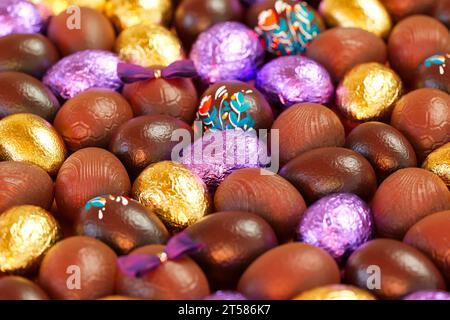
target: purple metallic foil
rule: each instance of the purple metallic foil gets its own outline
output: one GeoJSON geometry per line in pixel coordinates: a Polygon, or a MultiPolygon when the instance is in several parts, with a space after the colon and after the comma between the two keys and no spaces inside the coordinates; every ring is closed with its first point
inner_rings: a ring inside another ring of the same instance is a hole
{"type": "Polygon", "coordinates": [[[226,80],[240,80],[245,81],[255,78],[257,67],[262,63],[264,56],[264,49],[261,44],[256,33],[243,24],[238,22],[224,22],[216,24],[199,35],[198,39],[194,44],[190,54],[190,58],[194,63],[201,78],[208,83],[213,83],[226,80]]]}
{"type": "Polygon", "coordinates": [[[240,293],[239,292],[229,291],[217,291],[203,299],[206,300],[247,300],[247,298],[240,293]]]}
{"type": "Polygon", "coordinates": [[[450,300],[450,292],[440,291],[417,291],[404,297],[403,300],[450,300]]]}
{"type": "Polygon", "coordinates": [[[110,52],[98,50],[86,50],[69,55],[61,60],[49,69],[43,80],[44,84],[48,86],[56,95],[65,99],[69,99],[91,88],[105,88],[115,90],[119,90],[123,84],[117,73],[117,65],[121,62],[117,55],[110,52]]]}
{"type": "Polygon", "coordinates": [[[316,62],[310,59],[300,56],[283,56],[275,59],[263,66],[257,74],[255,86],[266,96],[270,103],[283,107],[288,107],[298,103],[307,103],[305,102],[325,104],[329,103],[334,93],[334,87],[330,76],[326,69],[316,62]]]}
{"type": "Polygon", "coordinates": [[[11,34],[24,33],[38,33],[42,31],[45,23],[44,19],[38,9],[35,5],[25,0],[0,0],[0,37],[11,34]]]}
{"type": "Polygon", "coordinates": [[[298,236],[297,240],[320,247],[327,251],[338,261],[342,261],[350,254],[360,246],[372,238],[373,232],[373,223],[371,210],[367,204],[356,195],[348,193],[339,193],[329,195],[319,200],[310,206],[305,212],[301,220],[297,230],[298,236]]]}

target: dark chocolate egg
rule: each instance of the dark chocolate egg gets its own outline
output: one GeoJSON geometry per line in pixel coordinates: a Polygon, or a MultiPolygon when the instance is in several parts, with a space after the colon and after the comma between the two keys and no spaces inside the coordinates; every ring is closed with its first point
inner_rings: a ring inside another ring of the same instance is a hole
{"type": "Polygon", "coordinates": [[[48,296],[38,285],[31,281],[25,278],[17,276],[7,276],[0,279],[0,300],[48,300],[48,296]]]}
{"type": "Polygon", "coordinates": [[[322,249],[308,244],[300,243],[289,243],[277,247],[267,252],[254,261],[247,269],[239,280],[238,291],[250,299],[261,300],[280,300],[291,299],[301,292],[310,289],[329,284],[337,284],[341,281],[338,267],[336,263],[328,253],[322,249]]]}
{"type": "Polygon", "coordinates": [[[385,63],[387,59],[387,47],[383,40],[371,32],[357,28],[349,28],[337,27],[328,30],[318,35],[307,49],[306,56],[322,64],[327,70],[335,83],[337,83],[343,78],[345,74],[355,66],[359,64],[371,62],[385,63]]]}
{"type": "Polygon", "coordinates": [[[110,144],[110,151],[114,153],[124,164],[132,175],[136,176],[150,164],[165,160],[170,160],[171,156],[172,148],[180,142],[177,140],[172,142],[172,135],[175,130],[183,130],[193,136],[192,128],[184,122],[170,116],[164,115],[150,115],[134,118],[127,122],[119,128],[113,137],[110,144]]]}
{"type": "Polygon", "coordinates": [[[59,60],[59,54],[57,50],[51,42],[47,38],[40,34],[12,34],[0,38],[0,71],[14,71],[26,73],[40,79],[50,67],[59,60]]]}
{"type": "Polygon", "coordinates": [[[415,15],[402,20],[394,28],[389,38],[388,45],[389,61],[391,66],[402,78],[406,84],[411,85],[419,65],[428,57],[434,54],[445,53],[450,52],[450,32],[444,25],[434,18],[420,15],[415,15]]]}
{"type": "MultiPolygon", "coordinates": [[[[154,300],[196,300],[204,298],[210,293],[208,281],[202,270],[191,258],[186,256],[173,260],[168,260],[153,270],[145,274],[141,277],[131,277],[122,273],[119,269],[116,279],[116,294],[125,295],[130,297],[154,300]]],[[[131,252],[131,254],[148,254],[157,255],[164,252],[165,247],[161,245],[149,245],[137,249],[131,252]]]]}
{"type": "Polygon", "coordinates": [[[141,81],[130,84],[126,84],[123,89],[122,93],[129,102],[136,116],[147,115],[154,115],[165,114],[184,121],[190,125],[194,120],[196,111],[198,104],[198,97],[196,89],[191,79],[186,78],[166,79],[161,78],[141,81]]]}
{"type": "Polygon", "coordinates": [[[54,122],[55,129],[60,133],[68,147],[72,152],[87,147],[94,147],[107,148],[113,134],[121,125],[129,120],[134,116],[131,108],[127,101],[118,93],[114,91],[106,89],[92,89],[82,93],[67,101],[58,112],[54,122]]]}
{"type": "Polygon", "coordinates": [[[201,250],[190,255],[199,265],[205,273],[212,289],[234,289],[240,277],[247,267],[260,255],[277,245],[276,235],[268,223],[260,217],[250,212],[230,211],[216,213],[209,215],[186,229],[191,238],[203,245],[201,250]]]}
{"type": "Polygon", "coordinates": [[[58,100],[48,88],[37,79],[25,73],[13,72],[0,72],[0,119],[9,115],[20,113],[31,113],[39,116],[52,122],[60,106],[58,100]]]}
{"type": "Polygon", "coordinates": [[[381,2],[386,8],[393,18],[398,21],[408,16],[418,14],[428,14],[432,11],[435,1],[436,0],[381,0],[381,2]]]}
{"type": "Polygon", "coordinates": [[[439,20],[449,28],[450,28],[450,2],[447,0],[435,0],[434,12],[433,13],[435,18],[439,20]]]}
{"type": "Polygon", "coordinates": [[[413,91],[402,97],[397,103],[393,111],[391,121],[391,125],[403,133],[406,138],[410,141],[414,148],[419,162],[421,162],[434,150],[450,141],[450,95],[439,90],[426,88],[413,91]]]}
{"type": "Polygon", "coordinates": [[[79,218],[76,229],[78,234],[93,237],[104,242],[112,248],[119,254],[126,254],[138,247],[150,244],[165,244],[169,237],[169,234],[166,228],[157,216],[138,202],[124,196],[105,195],[98,197],[89,200],[80,211],[79,218]]]}
{"type": "Polygon", "coordinates": [[[53,182],[48,173],[36,165],[20,162],[8,161],[0,162],[0,184],[1,188],[0,197],[0,214],[13,206],[24,205],[34,205],[49,210],[53,201],[53,182]]]}
{"type": "Polygon", "coordinates": [[[411,226],[426,216],[439,211],[450,209],[450,194],[445,183],[437,176],[425,169],[413,168],[406,168],[398,171],[389,176],[379,187],[372,201],[372,209],[377,235],[384,237],[402,239],[405,234],[411,226]]]}
{"type": "Polygon", "coordinates": [[[56,16],[51,17],[47,32],[49,38],[58,48],[61,53],[65,56],[79,51],[88,50],[100,50],[111,51],[115,41],[115,31],[110,21],[99,11],[86,7],[79,7],[74,10],[65,10],[56,16]]]}
{"type": "Polygon", "coordinates": [[[59,242],[48,251],[43,260],[40,267],[38,281],[42,288],[54,299],[77,300],[87,300],[100,298],[114,293],[114,289],[116,273],[116,253],[105,244],[93,238],[81,236],[77,236],[67,238],[59,242]]]}
{"type": "Polygon", "coordinates": [[[415,78],[413,88],[433,88],[438,89],[450,94],[450,52],[445,54],[434,55],[427,58],[420,66],[416,77],[415,78]]]}
{"type": "Polygon", "coordinates": [[[55,184],[55,198],[58,210],[67,220],[75,221],[78,217],[79,209],[83,207],[87,201],[94,197],[107,194],[122,195],[128,195],[131,187],[130,180],[125,168],[122,164],[114,155],[107,151],[99,148],[85,148],[73,153],[63,164],[58,173],[55,184]]]}
{"type": "Polygon", "coordinates": [[[233,173],[222,182],[216,192],[214,198],[214,203],[216,210],[223,211],[246,211],[256,213],[267,221],[273,228],[280,242],[284,242],[293,238],[296,226],[299,222],[306,208],[306,205],[300,193],[286,180],[278,175],[270,173],[261,169],[242,169],[233,173]]]}
{"type": "Polygon", "coordinates": [[[423,290],[445,290],[445,282],[439,271],[429,259],[417,249],[399,241],[387,239],[376,239],[364,244],[351,255],[348,260],[345,269],[345,274],[346,282],[370,291],[382,299],[398,299],[412,292],[423,290]]]}
{"type": "Polygon", "coordinates": [[[400,169],[404,168],[417,166],[417,159],[413,148],[409,141],[396,129],[389,125],[379,122],[368,122],[358,126],[347,136],[346,143],[346,147],[364,156],[370,162],[376,173],[379,182],[383,181],[387,176],[400,169]]]}
{"type": "Polygon", "coordinates": [[[353,193],[365,200],[370,200],[376,189],[377,185],[375,172],[368,161],[361,155],[351,150],[342,148],[331,147],[329,148],[321,148],[309,151],[291,160],[280,170],[280,174],[294,185],[300,192],[307,202],[311,203],[328,194],[345,192],[348,193],[353,193]]]}
{"type": "Polygon", "coordinates": [[[285,164],[290,160],[303,153],[313,149],[325,147],[340,147],[344,145],[345,141],[345,133],[343,125],[336,114],[326,107],[319,104],[308,103],[291,106],[277,117],[272,126],[272,130],[278,130],[279,136],[279,145],[280,163],[285,164]]]}
{"type": "Polygon", "coordinates": [[[429,215],[412,226],[406,234],[404,238],[404,242],[418,249],[429,257],[440,270],[448,285],[450,285],[450,262],[448,258],[450,243],[450,210],[447,210],[429,215]]]}

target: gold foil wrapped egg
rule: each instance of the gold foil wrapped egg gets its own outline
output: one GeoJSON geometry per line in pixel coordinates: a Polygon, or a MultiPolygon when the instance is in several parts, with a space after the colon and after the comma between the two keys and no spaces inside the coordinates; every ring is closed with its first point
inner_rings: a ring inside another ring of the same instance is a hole
{"type": "Polygon", "coordinates": [[[389,13],[379,0],[323,0],[319,8],[321,13],[329,26],[350,27],[360,28],[373,33],[381,37],[386,37],[389,33],[392,27],[392,22],[389,13]]]}
{"type": "Polygon", "coordinates": [[[49,248],[53,246],[61,237],[61,231],[57,222],[50,213],[40,207],[29,205],[23,205],[10,208],[0,215],[0,271],[8,273],[28,273],[36,270],[43,256],[49,248]]]}
{"type": "Polygon", "coordinates": [[[330,285],[326,286],[320,287],[303,292],[295,297],[293,300],[376,300],[375,296],[368,292],[359,288],[347,285],[330,285]]]}
{"type": "Polygon", "coordinates": [[[160,217],[167,227],[173,230],[181,230],[191,225],[210,212],[210,198],[205,184],[199,177],[182,165],[169,161],[162,161],[147,167],[138,177],[133,184],[132,191],[133,198],[137,200],[150,209],[160,217]]]}
{"type": "Polygon", "coordinates": [[[148,23],[169,26],[173,12],[171,0],[108,0],[106,5],[105,12],[107,15],[115,25],[118,30],[123,30],[142,23],[148,23]]]}
{"type": "Polygon", "coordinates": [[[391,114],[395,104],[402,95],[403,87],[400,77],[391,69],[379,63],[366,63],[358,65],[350,70],[344,77],[337,89],[336,94],[336,103],[339,110],[346,118],[354,121],[363,122],[378,120],[386,120],[391,114]]]}
{"type": "Polygon", "coordinates": [[[44,119],[34,114],[21,113],[8,116],[0,120],[0,160],[22,161],[34,164],[40,167],[46,171],[51,175],[55,175],[58,171],[65,159],[67,152],[63,141],[55,129],[44,119]]]}
{"type": "Polygon", "coordinates": [[[184,56],[180,40],[170,31],[164,27],[156,25],[146,24],[141,24],[125,30],[120,34],[116,42],[115,50],[122,59],[128,62],[140,65],[145,67],[156,66],[166,66],[177,60],[183,59],[184,56]]]}
{"type": "Polygon", "coordinates": [[[105,7],[106,0],[31,0],[31,2],[37,5],[42,9],[47,10],[49,14],[53,15],[57,15],[62,12],[68,9],[70,6],[87,7],[98,10],[99,11],[103,11],[105,7]]]}
{"type": "Polygon", "coordinates": [[[446,184],[450,190],[450,142],[437,149],[430,153],[424,162],[422,166],[423,168],[428,170],[434,173],[440,177],[446,184]]]}

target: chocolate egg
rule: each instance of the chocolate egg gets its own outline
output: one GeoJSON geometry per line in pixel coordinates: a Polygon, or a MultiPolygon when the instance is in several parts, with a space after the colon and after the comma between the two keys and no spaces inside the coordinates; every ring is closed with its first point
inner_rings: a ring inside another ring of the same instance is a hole
{"type": "Polygon", "coordinates": [[[294,185],[304,197],[307,202],[311,203],[326,195],[333,193],[353,193],[365,200],[370,200],[376,189],[377,185],[375,172],[368,161],[361,155],[351,150],[333,147],[321,148],[309,151],[291,160],[280,170],[280,174],[294,185]]]}
{"type": "Polygon", "coordinates": [[[432,172],[441,178],[446,184],[450,190],[450,142],[449,142],[432,152],[428,156],[422,165],[422,168],[426,169],[432,172]]]}
{"type": "Polygon", "coordinates": [[[123,196],[108,195],[94,198],[89,200],[80,211],[79,218],[76,229],[78,234],[93,237],[104,242],[112,248],[119,254],[126,254],[138,247],[150,244],[165,244],[169,237],[169,234],[163,223],[158,219],[156,215],[136,201],[123,196]]]}
{"type": "Polygon", "coordinates": [[[88,147],[94,147],[107,148],[113,134],[121,125],[129,120],[134,116],[131,108],[127,101],[118,93],[114,91],[106,89],[91,89],[82,93],[67,101],[59,111],[54,122],[55,129],[60,133],[67,145],[69,150],[74,151],[88,147]]]}
{"type": "Polygon", "coordinates": [[[433,13],[435,18],[439,20],[449,28],[450,28],[450,3],[446,0],[435,0],[434,11],[433,13]]]}
{"type": "Polygon", "coordinates": [[[391,15],[396,20],[400,20],[408,16],[416,14],[425,14],[430,13],[433,8],[435,0],[379,0],[386,8],[391,15]]]}
{"type": "Polygon", "coordinates": [[[205,131],[212,130],[241,129],[245,131],[250,130],[269,129],[273,122],[273,115],[271,107],[260,92],[248,84],[240,81],[222,81],[216,83],[208,88],[202,95],[200,105],[197,112],[197,117],[203,124],[205,131]]]}
{"type": "Polygon", "coordinates": [[[305,291],[294,298],[293,300],[376,300],[375,296],[366,291],[353,286],[347,285],[330,285],[326,286],[320,287],[305,291]]]}
{"type": "Polygon", "coordinates": [[[105,50],[110,51],[113,47],[115,39],[115,33],[112,25],[106,17],[99,11],[86,7],[80,7],[75,10],[67,10],[51,18],[47,32],[49,38],[58,48],[63,55],[68,55],[76,52],[90,49],[95,50],[105,50]],[[80,16],[76,18],[75,14],[80,16]]]}
{"type": "Polygon", "coordinates": [[[25,278],[16,276],[8,276],[0,279],[0,300],[48,300],[49,298],[45,292],[35,283],[25,278]]]}
{"type": "Polygon", "coordinates": [[[450,70],[446,68],[450,65],[450,53],[440,55],[434,55],[426,59],[419,67],[419,69],[415,78],[413,88],[433,88],[441,90],[445,92],[450,93],[450,70]]]}
{"type": "Polygon", "coordinates": [[[414,168],[406,168],[398,171],[389,176],[379,187],[372,201],[372,208],[377,234],[382,237],[402,239],[405,234],[411,226],[426,216],[439,211],[450,209],[450,194],[444,182],[437,176],[424,169],[414,168]]]}
{"type": "Polygon", "coordinates": [[[106,194],[123,195],[128,195],[130,188],[130,180],[125,168],[122,164],[114,155],[107,151],[99,148],[85,148],[73,153],[63,164],[57,176],[55,184],[55,198],[58,210],[67,220],[75,221],[78,217],[79,209],[90,199],[94,197],[106,194]]]}
{"type": "Polygon", "coordinates": [[[159,79],[154,79],[141,81],[125,85],[122,92],[123,96],[128,100],[136,116],[165,114],[184,121],[190,125],[194,120],[196,111],[198,104],[198,96],[194,85],[191,79],[186,78],[166,79],[161,78],[159,79]]]}
{"type": "Polygon", "coordinates": [[[48,15],[57,15],[62,12],[67,10],[68,8],[73,6],[82,7],[87,7],[95,9],[99,11],[103,11],[107,0],[30,0],[31,2],[36,4],[41,10],[41,12],[45,12],[48,15]]]}
{"type": "Polygon", "coordinates": [[[418,249],[430,258],[440,270],[446,280],[448,285],[450,284],[450,263],[447,258],[449,253],[450,243],[450,210],[432,214],[426,217],[415,224],[409,229],[404,238],[404,242],[418,249]]]}
{"type": "Polygon", "coordinates": [[[0,60],[0,71],[15,71],[29,74],[37,78],[41,78],[44,74],[59,58],[59,54],[55,47],[47,38],[40,34],[14,34],[3,37],[0,37],[0,60]]]}
{"type": "Polygon", "coordinates": [[[417,67],[428,57],[434,54],[450,52],[450,32],[444,25],[437,20],[430,17],[420,15],[416,15],[404,19],[397,24],[393,30],[389,38],[388,45],[389,61],[392,68],[397,71],[404,81],[409,85],[411,84],[417,71],[417,67]]]}
{"type": "Polygon", "coordinates": [[[445,289],[445,282],[439,271],[429,259],[418,250],[410,246],[399,241],[387,239],[377,239],[369,242],[362,246],[350,256],[345,268],[345,277],[347,282],[364,289],[368,290],[382,299],[396,299],[413,292],[426,289],[445,289]]]}
{"type": "Polygon", "coordinates": [[[331,256],[323,250],[317,247],[311,245],[300,243],[288,243],[270,250],[259,257],[250,265],[239,280],[238,291],[242,293],[250,299],[261,300],[276,300],[291,299],[303,291],[325,285],[340,283],[340,276],[338,266],[331,256]]]}
{"type": "Polygon", "coordinates": [[[292,106],[278,116],[272,126],[272,130],[278,130],[279,136],[279,145],[280,163],[284,164],[299,155],[310,150],[323,147],[338,147],[343,146],[345,139],[344,127],[336,114],[329,109],[321,105],[312,103],[305,103],[292,106]]]}
{"type": "Polygon", "coordinates": [[[172,148],[180,142],[172,140],[172,135],[175,130],[183,130],[190,135],[193,135],[191,127],[182,121],[166,115],[150,115],[135,118],[127,122],[118,129],[112,138],[110,144],[110,151],[114,153],[124,164],[132,175],[137,175],[149,165],[161,161],[171,159],[172,148]]]}
{"type": "Polygon", "coordinates": [[[300,193],[287,181],[281,177],[275,174],[271,174],[263,169],[242,169],[233,173],[222,182],[216,192],[214,198],[214,202],[216,210],[223,211],[246,211],[255,213],[265,219],[272,227],[276,233],[278,238],[282,242],[287,241],[293,238],[296,227],[306,208],[306,205],[300,193]]]}
{"type": "Polygon", "coordinates": [[[327,70],[335,83],[339,82],[347,72],[355,66],[359,64],[371,62],[385,63],[387,59],[387,47],[381,38],[370,32],[357,28],[347,28],[337,27],[328,30],[318,35],[306,50],[306,56],[322,64],[327,70]]]}
{"type": "MultiPolygon", "coordinates": [[[[210,292],[207,278],[201,269],[193,260],[186,256],[173,260],[167,260],[155,269],[145,274],[141,277],[131,277],[124,274],[118,270],[116,281],[116,292],[121,295],[126,295],[132,297],[153,300],[192,300],[201,299],[207,296],[210,292]]],[[[149,245],[137,249],[131,252],[133,254],[152,254],[159,255],[164,252],[165,247],[161,245],[149,245]]]]}
{"type": "Polygon", "coordinates": [[[13,114],[20,113],[29,113],[37,115],[52,122],[60,106],[58,101],[51,91],[38,80],[24,73],[14,72],[0,72],[0,118],[13,114]]]}
{"type": "Polygon", "coordinates": [[[53,182],[49,175],[44,170],[37,166],[26,163],[10,161],[0,162],[0,184],[2,187],[2,191],[0,194],[0,214],[4,211],[14,206],[21,205],[35,205],[49,210],[53,201],[53,182]]]}
{"type": "Polygon", "coordinates": [[[98,240],[89,237],[79,236],[67,238],[59,242],[49,250],[42,262],[40,267],[38,281],[42,288],[54,299],[83,300],[94,299],[113,294],[116,274],[116,255],[113,250],[98,240]]]}
{"type": "Polygon", "coordinates": [[[417,166],[417,159],[413,148],[409,141],[396,129],[389,125],[379,122],[368,122],[360,125],[351,131],[346,140],[346,147],[364,156],[370,163],[374,169],[380,182],[397,170],[404,168],[417,166]]]}
{"type": "Polygon", "coordinates": [[[434,150],[450,141],[450,96],[442,91],[434,89],[419,89],[409,93],[401,98],[396,105],[393,111],[391,121],[391,125],[403,133],[413,146],[416,152],[419,162],[421,162],[434,150]]]}

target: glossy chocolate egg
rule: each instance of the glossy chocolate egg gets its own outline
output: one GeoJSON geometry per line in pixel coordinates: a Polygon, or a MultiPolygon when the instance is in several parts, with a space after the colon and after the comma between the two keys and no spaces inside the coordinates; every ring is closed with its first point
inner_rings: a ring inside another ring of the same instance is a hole
{"type": "Polygon", "coordinates": [[[431,261],[417,249],[399,241],[387,239],[377,239],[369,242],[362,246],[350,256],[345,268],[345,274],[346,282],[367,290],[383,299],[398,299],[405,295],[419,290],[438,289],[445,289],[445,282],[441,274],[431,261]]]}
{"type": "Polygon", "coordinates": [[[127,122],[119,128],[113,137],[110,144],[110,151],[114,153],[124,164],[132,175],[137,175],[149,165],[161,161],[171,159],[172,148],[180,142],[177,140],[172,142],[172,135],[175,130],[183,130],[192,136],[192,128],[182,121],[166,115],[150,115],[135,118],[127,122]]]}
{"type": "Polygon", "coordinates": [[[300,192],[307,202],[311,203],[326,195],[333,193],[353,193],[365,200],[370,200],[376,189],[377,185],[375,172],[368,161],[361,155],[351,150],[340,148],[331,147],[329,148],[321,148],[309,151],[291,160],[280,170],[280,174],[294,185],[300,192]]]}
{"type": "Polygon", "coordinates": [[[53,182],[49,175],[42,169],[38,166],[26,163],[10,161],[0,162],[0,183],[1,187],[0,198],[0,214],[11,207],[19,205],[34,205],[49,210],[53,201],[53,182]]]}
{"type": "Polygon", "coordinates": [[[414,80],[413,88],[433,88],[441,90],[447,93],[450,93],[450,52],[445,54],[440,54],[429,57],[419,66],[417,74],[414,80]]]}
{"type": "Polygon", "coordinates": [[[52,122],[60,106],[58,100],[48,88],[38,80],[31,76],[24,73],[14,72],[0,72],[0,119],[6,116],[18,113],[29,113],[37,115],[52,122]]]}
{"type": "Polygon", "coordinates": [[[380,182],[397,170],[404,168],[417,166],[417,159],[413,148],[409,141],[396,129],[389,125],[379,122],[368,122],[360,125],[351,131],[346,140],[346,147],[364,156],[370,163],[374,169],[380,182]]]}
{"type": "Polygon", "coordinates": [[[311,245],[300,243],[289,243],[275,248],[267,252],[254,261],[246,270],[239,281],[238,290],[250,299],[261,300],[280,300],[291,299],[303,291],[315,288],[323,285],[336,284],[340,283],[340,276],[338,266],[331,256],[323,250],[317,247],[311,245]]]}
{"type": "Polygon", "coordinates": [[[382,4],[383,4],[394,19],[398,21],[408,16],[416,14],[428,14],[432,11],[435,1],[436,0],[380,0],[382,4]]]}
{"type": "Polygon", "coordinates": [[[345,141],[345,135],[344,128],[338,117],[334,112],[322,105],[310,103],[305,103],[292,106],[279,115],[272,125],[272,130],[278,130],[280,144],[279,148],[280,158],[280,163],[285,164],[290,160],[303,153],[311,150],[323,147],[340,147],[344,145],[345,141]]]}
{"type": "Polygon", "coordinates": [[[0,37],[0,58],[0,71],[15,71],[29,74],[37,78],[41,78],[52,65],[57,62],[59,58],[59,54],[57,50],[51,42],[47,38],[40,34],[11,34],[11,35],[0,37]]]}
{"type": "Polygon", "coordinates": [[[439,20],[449,28],[450,28],[450,3],[446,0],[435,0],[434,10],[433,13],[435,18],[439,20]]]}
{"type": "Polygon", "coordinates": [[[76,229],[78,234],[93,237],[104,242],[112,248],[119,254],[126,254],[138,247],[150,244],[165,244],[169,237],[169,234],[165,226],[154,213],[147,209],[138,202],[126,197],[122,196],[107,195],[90,199],[80,211],[79,218],[76,229]]]}
{"type": "Polygon", "coordinates": [[[99,148],[85,148],[74,153],[65,161],[60,170],[56,179],[55,186],[55,198],[58,210],[63,216],[69,220],[74,221],[78,218],[79,209],[89,200],[96,196],[108,194],[121,195],[128,195],[131,187],[129,178],[125,168],[122,164],[114,155],[107,151],[99,148]]]}
{"type": "Polygon", "coordinates": [[[69,10],[61,12],[60,14],[51,18],[47,32],[49,38],[58,48],[61,53],[65,56],[79,51],[88,50],[103,50],[110,51],[113,47],[115,39],[115,32],[111,23],[101,12],[87,7],[81,7],[74,10],[69,10]],[[75,14],[80,14],[77,20],[75,14]]]}
{"type": "Polygon", "coordinates": [[[382,237],[402,239],[405,234],[411,226],[426,216],[439,211],[450,209],[450,194],[445,184],[439,177],[424,169],[414,168],[406,168],[398,171],[387,178],[379,187],[372,201],[372,208],[377,234],[382,237]]]}
{"type": "Polygon", "coordinates": [[[214,203],[216,210],[223,211],[246,211],[255,213],[265,219],[273,228],[280,242],[288,241],[293,238],[296,226],[300,220],[306,208],[306,205],[300,193],[286,180],[280,176],[261,169],[242,169],[233,173],[222,182],[216,192],[214,198],[214,203]]]}
{"type": "MultiPolygon", "coordinates": [[[[189,257],[185,256],[174,260],[167,260],[155,269],[145,274],[139,278],[127,276],[119,270],[116,280],[116,294],[125,295],[130,297],[154,300],[192,300],[201,299],[207,296],[210,292],[207,278],[200,267],[189,257]]],[[[132,254],[160,254],[164,252],[165,247],[161,245],[148,245],[132,251],[132,254]]]]}
{"type": "Polygon", "coordinates": [[[62,107],[55,118],[54,125],[56,129],[61,135],[68,146],[69,150],[74,151],[88,147],[93,147],[108,148],[112,136],[119,127],[133,117],[133,113],[131,108],[127,101],[118,93],[114,91],[106,89],[92,89],[82,93],[67,101],[62,107]]]}
{"type": "Polygon", "coordinates": [[[327,30],[316,37],[306,51],[306,56],[322,64],[327,70],[335,83],[338,83],[348,71],[358,64],[372,62],[385,63],[387,59],[387,48],[383,40],[372,33],[358,28],[346,28],[338,27],[327,30]]]}
{"type": "Polygon", "coordinates": [[[429,257],[440,270],[447,282],[447,285],[450,285],[450,262],[448,258],[450,247],[450,210],[447,210],[429,215],[412,226],[406,234],[404,238],[404,242],[418,249],[429,257]]]}
{"type": "Polygon", "coordinates": [[[49,298],[45,292],[35,283],[25,278],[16,276],[7,276],[0,279],[0,300],[48,300],[49,298]]]}
{"type": "Polygon", "coordinates": [[[423,161],[429,153],[450,141],[450,95],[435,89],[418,89],[402,97],[397,103],[392,114],[391,125],[403,133],[406,138],[410,141],[414,148],[419,162],[423,161]]]}
{"type": "Polygon", "coordinates": [[[426,58],[434,54],[450,52],[450,32],[444,25],[437,20],[426,16],[419,15],[409,17],[399,22],[395,27],[390,35],[388,45],[389,61],[391,66],[402,78],[409,86],[413,80],[418,68],[419,64],[423,62],[426,58]]]}
{"type": "Polygon", "coordinates": [[[94,299],[113,294],[116,272],[116,253],[105,244],[93,238],[81,236],[67,238],[59,242],[49,250],[42,262],[40,267],[38,280],[40,285],[53,299],[76,300],[83,300],[94,299]]]}
{"type": "Polygon", "coordinates": [[[126,84],[123,89],[122,93],[129,102],[136,116],[165,114],[184,121],[190,125],[194,120],[196,111],[198,104],[198,98],[196,89],[191,79],[186,78],[166,79],[154,79],[141,81],[130,84],[126,84]]]}
{"type": "Polygon", "coordinates": [[[212,289],[234,289],[240,277],[247,267],[258,257],[278,244],[275,233],[267,222],[260,217],[250,212],[230,211],[225,211],[212,214],[204,218],[186,229],[191,238],[200,243],[203,247],[197,252],[192,253],[190,256],[196,261],[205,273],[212,289]]]}

